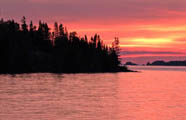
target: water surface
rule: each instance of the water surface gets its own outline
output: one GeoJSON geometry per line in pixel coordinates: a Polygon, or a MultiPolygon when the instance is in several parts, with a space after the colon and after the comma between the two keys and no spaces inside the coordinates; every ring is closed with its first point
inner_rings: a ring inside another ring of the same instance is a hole
{"type": "Polygon", "coordinates": [[[186,71],[185,67],[151,67],[129,66],[133,69],[142,71],[135,73],[116,73],[94,74],[33,74],[11,75],[0,75],[0,120],[186,120],[186,71]]]}

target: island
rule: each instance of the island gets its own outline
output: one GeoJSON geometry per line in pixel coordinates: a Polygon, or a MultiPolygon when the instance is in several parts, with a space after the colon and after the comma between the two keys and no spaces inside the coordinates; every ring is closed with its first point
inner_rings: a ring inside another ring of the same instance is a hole
{"type": "Polygon", "coordinates": [[[186,60],[184,61],[171,61],[167,62],[163,61],[155,61],[151,63],[149,62],[148,61],[147,65],[154,66],[186,66],[186,60]]]}
{"type": "Polygon", "coordinates": [[[117,37],[113,42],[111,47],[103,43],[100,36],[96,34],[89,39],[86,35],[82,37],[78,36],[77,32],[68,32],[67,28],[62,24],[54,23],[54,27],[51,29],[46,22],[40,21],[38,25],[34,25],[31,20],[28,25],[25,16],[21,20],[21,25],[13,20],[0,20],[0,53],[1,57],[0,62],[0,74],[9,73],[13,74],[18,73],[38,73],[42,72],[57,73],[78,73],[109,72],[130,72],[127,67],[121,64],[119,57],[119,40],[117,37]]]}

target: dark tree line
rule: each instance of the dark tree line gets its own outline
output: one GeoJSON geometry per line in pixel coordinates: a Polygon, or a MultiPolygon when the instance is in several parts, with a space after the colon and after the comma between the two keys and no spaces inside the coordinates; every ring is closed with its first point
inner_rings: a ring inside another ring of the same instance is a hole
{"type": "Polygon", "coordinates": [[[47,23],[40,21],[38,27],[34,26],[32,21],[28,25],[25,17],[23,17],[20,25],[13,20],[4,21],[2,18],[0,21],[0,53],[1,57],[0,62],[0,73],[20,73],[43,72],[68,73],[77,72],[110,72],[127,71],[127,67],[120,67],[119,52],[119,41],[117,37],[110,48],[104,44],[99,35],[95,34],[89,41],[86,35],[83,37],[78,37],[76,32],[68,33],[67,29],[61,24],[55,22],[54,26],[54,30],[52,33],[47,23]]]}

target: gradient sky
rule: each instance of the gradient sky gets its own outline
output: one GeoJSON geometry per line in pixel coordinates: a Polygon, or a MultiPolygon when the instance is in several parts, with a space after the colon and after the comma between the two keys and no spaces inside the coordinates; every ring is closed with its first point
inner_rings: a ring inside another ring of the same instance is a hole
{"type": "Polygon", "coordinates": [[[186,60],[186,0],[0,0],[0,5],[1,17],[8,19],[14,19],[19,22],[23,15],[29,20],[32,19],[36,25],[39,20],[43,20],[48,23],[52,25],[55,20],[62,23],[71,31],[77,31],[81,37],[86,33],[89,37],[96,33],[100,34],[105,43],[110,45],[114,38],[115,37],[119,37],[122,50],[121,55],[123,62],[130,61],[138,63],[145,63],[149,61],[160,60],[186,60]]]}

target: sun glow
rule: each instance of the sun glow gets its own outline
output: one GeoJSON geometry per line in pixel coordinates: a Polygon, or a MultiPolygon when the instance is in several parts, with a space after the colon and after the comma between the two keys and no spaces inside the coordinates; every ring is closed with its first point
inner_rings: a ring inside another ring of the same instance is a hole
{"type": "Polygon", "coordinates": [[[124,38],[122,39],[121,37],[120,47],[129,48],[133,47],[140,48],[148,47],[153,48],[167,48],[172,44],[174,43],[174,40],[170,38],[130,38],[126,39],[124,38]]]}
{"type": "Polygon", "coordinates": [[[150,45],[156,44],[154,45],[161,44],[167,44],[172,42],[172,40],[167,38],[136,38],[138,39],[133,39],[132,41],[139,44],[152,44],[150,45]]]}

